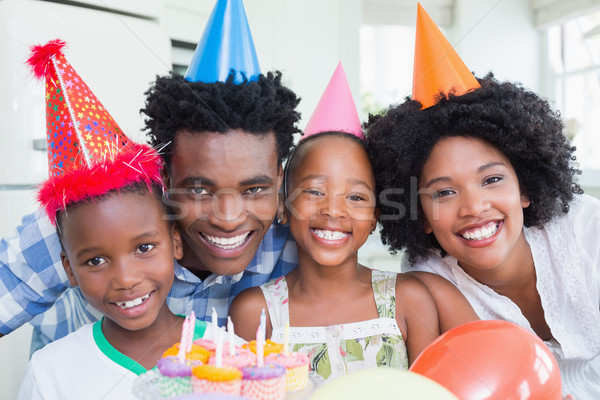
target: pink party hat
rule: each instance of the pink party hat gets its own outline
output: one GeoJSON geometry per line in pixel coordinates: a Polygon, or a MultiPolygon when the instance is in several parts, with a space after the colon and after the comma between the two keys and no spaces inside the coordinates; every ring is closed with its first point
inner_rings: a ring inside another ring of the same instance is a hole
{"type": "Polygon", "coordinates": [[[422,6],[418,3],[413,76],[413,84],[412,99],[420,102],[426,108],[436,104],[438,95],[442,92],[447,95],[451,90],[458,95],[463,94],[470,90],[481,87],[478,82],[440,30],[422,6]]]}
{"type": "Polygon", "coordinates": [[[364,139],[364,135],[361,126],[359,117],[345,73],[340,61],[328,85],[311,117],[306,126],[301,140],[315,134],[330,131],[345,132],[364,139]]]}
{"type": "Polygon", "coordinates": [[[38,194],[38,199],[46,211],[51,221],[55,219],[57,211],[65,209],[67,205],[106,193],[136,182],[154,183],[163,184],[160,173],[162,161],[157,152],[149,146],[134,143],[124,134],[115,121],[88,86],[62,54],[65,41],[53,40],[42,46],[38,45],[31,47],[31,54],[27,62],[37,79],[45,79],[47,151],[48,149],[49,179],[41,185],[38,194]]]}

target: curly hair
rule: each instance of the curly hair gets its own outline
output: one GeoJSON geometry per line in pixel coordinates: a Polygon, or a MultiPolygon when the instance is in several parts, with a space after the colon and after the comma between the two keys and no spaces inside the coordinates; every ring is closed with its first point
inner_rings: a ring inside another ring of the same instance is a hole
{"type": "Polygon", "coordinates": [[[408,99],[402,104],[390,107],[383,115],[371,116],[366,124],[368,149],[376,177],[377,195],[381,212],[380,220],[382,241],[393,253],[404,248],[410,262],[425,258],[430,249],[438,249],[445,253],[432,233],[426,234],[423,229],[424,216],[419,201],[417,183],[425,163],[435,144],[444,137],[462,136],[482,139],[499,149],[510,161],[517,175],[522,192],[528,196],[531,203],[524,211],[524,225],[540,227],[560,213],[567,213],[572,196],[583,192],[574,177],[580,172],[574,165],[574,150],[563,134],[563,124],[559,113],[552,110],[548,102],[516,83],[497,81],[491,73],[479,80],[481,87],[462,95],[440,94],[434,106],[422,110],[419,102],[408,99]]]}
{"type": "Polygon", "coordinates": [[[281,72],[269,72],[266,76],[262,74],[254,81],[249,81],[245,78],[241,84],[234,83],[235,75],[232,70],[226,82],[208,83],[186,81],[182,76],[175,73],[157,78],[155,82],[146,93],[146,105],[140,111],[149,117],[145,119],[147,135],[151,144],[162,149],[161,153],[169,169],[177,132],[184,129],[194,133],[213,132],[224,133],[238,129],[257,135],[275,134],[279,162],[285,160],[290,153],[293,142],[293,135],[300,131],[296,126],[301,114],[295,110],[300,100],[293,91],[281,84],[281,72]]]}

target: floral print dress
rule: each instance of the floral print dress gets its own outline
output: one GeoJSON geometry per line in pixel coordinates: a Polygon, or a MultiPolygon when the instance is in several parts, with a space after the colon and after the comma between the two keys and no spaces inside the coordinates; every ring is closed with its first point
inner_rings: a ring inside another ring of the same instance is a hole
{"type": "MultiPolygon", "coordinates": [[[[306,354],[310,357],[310,369],[328,380],[354,370],[377,367],[393,367],[408,370],[408,363],[406,347],[395,318],[395,291],[396,273],[372,270],[372,285],[379,318],[352,323],[317,327],[289,327],[289,342],[292,350],[306,354]]],[[[285,277],[280,277],[261,286],[267,305],[273,329],[271,338],[274,342],[283,343],[285,328],[289,323],[288,289],[285,277]]]]}

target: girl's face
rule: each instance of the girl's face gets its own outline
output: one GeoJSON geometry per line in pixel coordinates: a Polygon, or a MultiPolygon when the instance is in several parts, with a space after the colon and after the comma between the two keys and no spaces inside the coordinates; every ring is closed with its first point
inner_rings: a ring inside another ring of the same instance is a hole
{"type": "Polygon", "coordinates": [[[516,174],[509,160],[498,150],[488,143],[479,139],[467,137],[451,137],[440,140],[434,147],[423,168],[419,181],[419,196],[426,220],[424,228],[426,233],[433,233],[443,249],[458,260],[462,268],[469,273],[481,273],[499,266],[515,265],[514,261],[519,259],[521,249],[527,248],[523,233],[523,208],[530,206],[528,198],[522,194],[516,174]]]}
{"type": "Polygon", "coordinates": [[[165,301],[174,280],[174,257],[182,258],[180,235],[164,218],[165,212],[160,202],[153,194],[127,193],[116,193],[107,198],[83,204],[69,211],[63,218],[62,235],[65,252],[60,255],[71,285],[78,285],[87,301],[110,320],[126,330],[135,331],[151,327],[160,312],[164,312],[165,301]]]}
{"type": "Polygon", "coordinates": [[[291,174],[288,191],[287,213],[289,220],[291,232],[297,243],[301,260],[305,255],[318,264],[324,266],[337,266],[347,262],[356,264],[357,251],[364,243],[376,225],[375,200],[375,183],[371,165],[363,148],[351,139],[337,136],[323,136],[306,143],[298,156],[299,160],[291,174]]]}

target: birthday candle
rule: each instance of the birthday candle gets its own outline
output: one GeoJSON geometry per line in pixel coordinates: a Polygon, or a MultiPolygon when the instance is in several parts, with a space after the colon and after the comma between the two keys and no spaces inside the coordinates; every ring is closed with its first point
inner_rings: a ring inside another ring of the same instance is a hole
{"type": "Polygon", "coordinates": [[[217,342],[216,341],[217,339],[218,319],[217,313],[214,307],[212,309],[212,322],[211,320],[213,327],[212,325],[213,341],[217,342]]]}
{"type": "Polygon", "coordinates": [[[234,327],[231,319],[228,315],[227,329],[229,338],[229,354],[231,355],[236,355],[235,346],[234,327]]]}
{"type": "Polygon", "coordinates": [[[261,368],[264,364],[264,357],[265,331],[266,327],[264,310],[263,308],[260,318],[260,322],[257,331],[256,345],[257,365],[261,368]]]}
{"type": "Polygon", "coordinates": [[[284,345],[283,347],[284,355],[288,356],[290,354],[289,349],[289,331],[290,329],[289,324],[290,323],[286,324],[284,331],[284,345]]]}
{"type": "Polygon", "coordinates": [[[219,328],[216,340],[215,361],[216,368],[217,367],[222,367],[223,347],[223,329],[219,328]]]}
{"type": "Polygon", "coordinates": [[[184,319],[178,355],[179,360],[183,362],[185,358],[186,353],[190,352],[192,347],[193,337],[195,326],[195,315],[193,310],[188,317],[184,319]]]}

